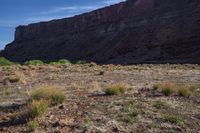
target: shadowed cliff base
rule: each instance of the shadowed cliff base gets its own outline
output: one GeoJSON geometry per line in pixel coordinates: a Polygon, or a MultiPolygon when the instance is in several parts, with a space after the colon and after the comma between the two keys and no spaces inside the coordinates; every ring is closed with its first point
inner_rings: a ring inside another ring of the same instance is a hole
{"type": "Polygon", "coordinates": [[[173,63],[173,64],[182,63],[200,64],[200,1],[198,0],[147,0],[126,0],[128,1],[80,15],[74,17],[57,20],[53,20],[49,22],[43,22],[32,24],[25,26],[20,26],[16,28],[15,39],[12,43],[7,45],[4,51],[0,55],[5,57],[12,61],[21,62],[34,59],[38,59],[46,61],[61,59],[78,60],[85,60],[88,62],[95,62],[105,64],[127,64],[148,63],[152,64],[173,63]]]}

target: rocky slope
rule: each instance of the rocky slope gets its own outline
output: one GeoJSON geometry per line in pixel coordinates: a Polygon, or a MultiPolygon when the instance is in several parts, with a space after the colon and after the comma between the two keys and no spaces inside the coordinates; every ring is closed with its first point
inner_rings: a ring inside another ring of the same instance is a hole
{"type": "Polygon", "coordinates": [[[200,63],[200,0],[126,0],[128,1],[80,15],[74,17],[57,20],[53,20],[49,22],[44,22],[16,27],[15,39],[12,43],[7,45],[4,51],[0,55],[6,57],[11,60],[20,62],[31,59],[52,60],[63,58],[74,60],[78,60],[78,59],[103,63],[129,64],[138,63],[200,63]]]}

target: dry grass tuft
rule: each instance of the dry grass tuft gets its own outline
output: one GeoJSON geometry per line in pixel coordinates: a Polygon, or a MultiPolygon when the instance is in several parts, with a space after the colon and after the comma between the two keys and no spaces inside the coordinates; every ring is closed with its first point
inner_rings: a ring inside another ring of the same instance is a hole
{"type": "Polygon", "coordinates": [[[14,76],[9,76],[4,78],[4,82],[6,82],[15,83],[20,81],[20,78],[16,76],[12,75],[14,76]]]}
{"type": "Polygon", "coordinates": [[[63,88],[59,86],[43,86],[45,87],[40,87],[30,92],[31,99],[34,100],[45,100],[50,101],[48,102],[52,105],[57,105],[63,103],[66,98],[65,94],[64,93],[63,88]]]}
{"type": "Polygon", "coordinates": [[[30,132],[32,132],[37,131],[35,130],[39,127],[39,123],[36,121],[29,121],[31,122],[27,123],[28,128],[30,132]]]}
{"type": "Polygon", "coordinates": [[[15,71],[16,78],[17,76],[19,78],[21,83],[23,84],[27,84],[26,80],[27,80],[25,75],[23,75],[25,74],[19,71],[15,71]]]}
{"type": "Polygon", "coordinates": [[[181,96],[188,97],[192,95],[198,88],[197,86],[193,85],[180,84],[172,82],[166,82],[168,83],[161,84],[157,84],[153,85],[153,88],[162,92],[164,95],[169,96],[173,94],[177,93],[181,96]]]}
{"type": "Polygon", "coordinates": [[[128,85],[124,83],[120,83],[116,84],[108,85],[106,89],[105,88],[105,93],[108,95],[116,95],[121,94],[126,92],[128,88],[128,85]]]}
{"type": "Polygon", "coordinates": [[[44,114],[48,109],[48,101],[44,100],[37,100],[39,101],[33,100],[29,106],[28,105],[28,110],[30,118],[34,118],[43,116],[44,114]]]}
{"type": "Polygon", "coordinates": [[[97,81],[93,81],[93,83],[92,81],[89,87],[89,91],[92,93],[96,92],[97,93],[101,92],[101,87],[97,81]]]}

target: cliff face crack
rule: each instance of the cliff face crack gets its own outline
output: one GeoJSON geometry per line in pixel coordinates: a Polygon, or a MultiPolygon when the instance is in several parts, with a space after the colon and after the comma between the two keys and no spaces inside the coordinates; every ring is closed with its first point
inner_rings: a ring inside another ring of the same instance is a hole
{"type": "Polygon", "coordinates": [[[49,22],[44,22],[32,24],[25,26],[20,26],[16,28],[15,39],[12,43],[7,45],[5,49],[0,54],[0,56],[3,56],[13,61],[21,62],[33,59],[39,59],[47,61],[66,58],[72,60],[76,60],[80,59],[89,61],[93,61],[101,63],[128,64],[143,63],[196,63],[200,64],[200,1],[198,0],[126,0],[128,1],[77,16],[70,18],[66,18],[58,20],[53,20],[49,22]]]}

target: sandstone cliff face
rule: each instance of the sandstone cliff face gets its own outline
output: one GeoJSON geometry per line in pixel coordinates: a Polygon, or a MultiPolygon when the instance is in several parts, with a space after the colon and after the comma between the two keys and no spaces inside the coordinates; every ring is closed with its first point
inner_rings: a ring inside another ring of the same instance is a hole
{"type": "Polygon", "coordinates": [[[93,61],[101,63],[131,64],[136,63],[200,63],[200,0],[128,0],[126,1],[112,6],[97,10],[74,17],[33,24],[26,26],[20,26],[16,28],[15,39],[12,43],[7,45],[5,49],[1,54],[11,60],[20,62],[33,59],[39,59],[47,61],[65,58],[73,60],[83,59],[81,60],[93,61]]]}

